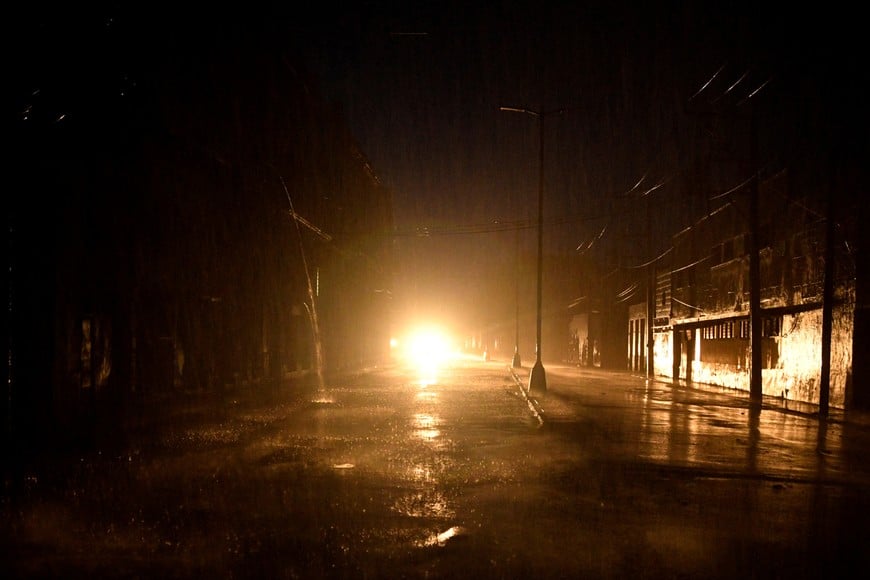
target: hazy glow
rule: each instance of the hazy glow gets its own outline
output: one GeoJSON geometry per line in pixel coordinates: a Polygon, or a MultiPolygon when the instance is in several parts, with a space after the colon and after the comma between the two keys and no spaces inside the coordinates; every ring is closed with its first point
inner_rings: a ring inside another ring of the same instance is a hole
{"type": "Polygon", "coordinates": [[[433,364],[426,364],[417,368],[418,373],[418,377],[415,383],[417,385],[424,389],[429,386],[437,384],[438,380],[437,371],[437,366],[433,364]]]}
{"type": "Polygon", "coordinates": [[[412,367],[420,378],[418,382],[423,388],[437,383],[438,371],[446,361],[454,356],[455,352],[454,342],[446,331],[437,325],[422,325],[413,328],[400,339],[391,339],[391,344],[394,355],[399,357],[408,365],[412,367]]]}
{"type": "Polygon", "coordinates": [[[410,335],[408,345],[407,355],[412,363],[418,367],[422,367],[431,363],[436,365],[444,361],[451,354],[451,344],[445,333],[439,329],[430,327],[419,329],[410,335]]]}

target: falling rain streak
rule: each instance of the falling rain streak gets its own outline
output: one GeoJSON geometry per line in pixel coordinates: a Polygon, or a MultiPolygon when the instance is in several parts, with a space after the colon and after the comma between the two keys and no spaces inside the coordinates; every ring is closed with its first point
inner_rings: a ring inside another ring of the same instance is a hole
{"type": "Polygon", "coordinates": [[[155,5],[100,6],[17,4],[9,9],[7,83],[7,376],[0,394],[4,460],[0,537],[6,548],[0,574],[4,577],[348,577],[813,578],[870,567],[866,522],[870,521],[868,320],[868,117],[863,20],[842,7],[788,8],[745,3],[519,2],[478,4],[448,0],[437,3],[323,3],[205,11],[155,5]]]}

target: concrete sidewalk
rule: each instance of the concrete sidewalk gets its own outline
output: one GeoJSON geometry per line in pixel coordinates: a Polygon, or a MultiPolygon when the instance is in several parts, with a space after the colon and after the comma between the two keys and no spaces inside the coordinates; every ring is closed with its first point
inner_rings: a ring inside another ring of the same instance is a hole
{"type": "MultiPolygon", "coordinates": [[[[597,383],[609,381],[629,382],[633,381],[639,384],[653,383],[660,389],[678,389],[717,399],[730,398],[735,404],[744,405],[748,408],[752,404],[749,393],[744,391],[700,383],[688,383],[681,379],[676,386],[670,377],[658,376],[648,381],[646,377],[632,372],[557,363],[544,363],[547,375],[548,391],[563,392],[578,388],[584,381],[597,383]]],[[[785,399],[777,397],[764,396],[761,405],[761,411],[773,411],[824,420],[829,423],[852,423],[870,428],[870,412],[851,410],[847,412],[839,408],[829,408],[827,418],[820,415],[818,405],[785,399]]],[[[509,374],[520,388],[535,413],[544,421],[546,414],[543,408],[543,401],[547,395],[537,398],[528,394],[528,386],[530,367],[526,366],[516,369],[511,366],[510,361],[503,361],[509,374]]]]}

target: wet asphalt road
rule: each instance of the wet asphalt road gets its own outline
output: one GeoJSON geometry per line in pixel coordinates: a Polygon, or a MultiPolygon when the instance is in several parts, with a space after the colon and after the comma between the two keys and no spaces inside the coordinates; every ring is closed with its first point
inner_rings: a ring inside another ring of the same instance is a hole
{"type": "Polygon", "coordinates": [[[711,389],[692,389],[620,374],[548,365],[548,393],[535,401],[521,391],[529,369],[513,374],[506,362],[464,358],[427,372],[397,364],[311,385],[293,384],[256,398],[243,390],[218,400],[147,418],[133,431],[88,451],[28,466],[2,497],[3,577],[512,578],[799,578],[862,577],[868,566],[870,498],[870,429],[867,422],[837,417],[822,421],[810,411],[771,404],[754,411],[745,398],[711,389]]]}

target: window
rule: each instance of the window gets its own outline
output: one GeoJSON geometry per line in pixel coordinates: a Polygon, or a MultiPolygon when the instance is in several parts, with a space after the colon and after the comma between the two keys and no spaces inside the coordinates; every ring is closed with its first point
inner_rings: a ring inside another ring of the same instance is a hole
{"type": "Polygon", "coordinates": [[[762,335],[765,337],[773,337],[781,335],[782,321],[782,316],[774,316],[772,317],[764,317],[762,320],[762,335]]]}

